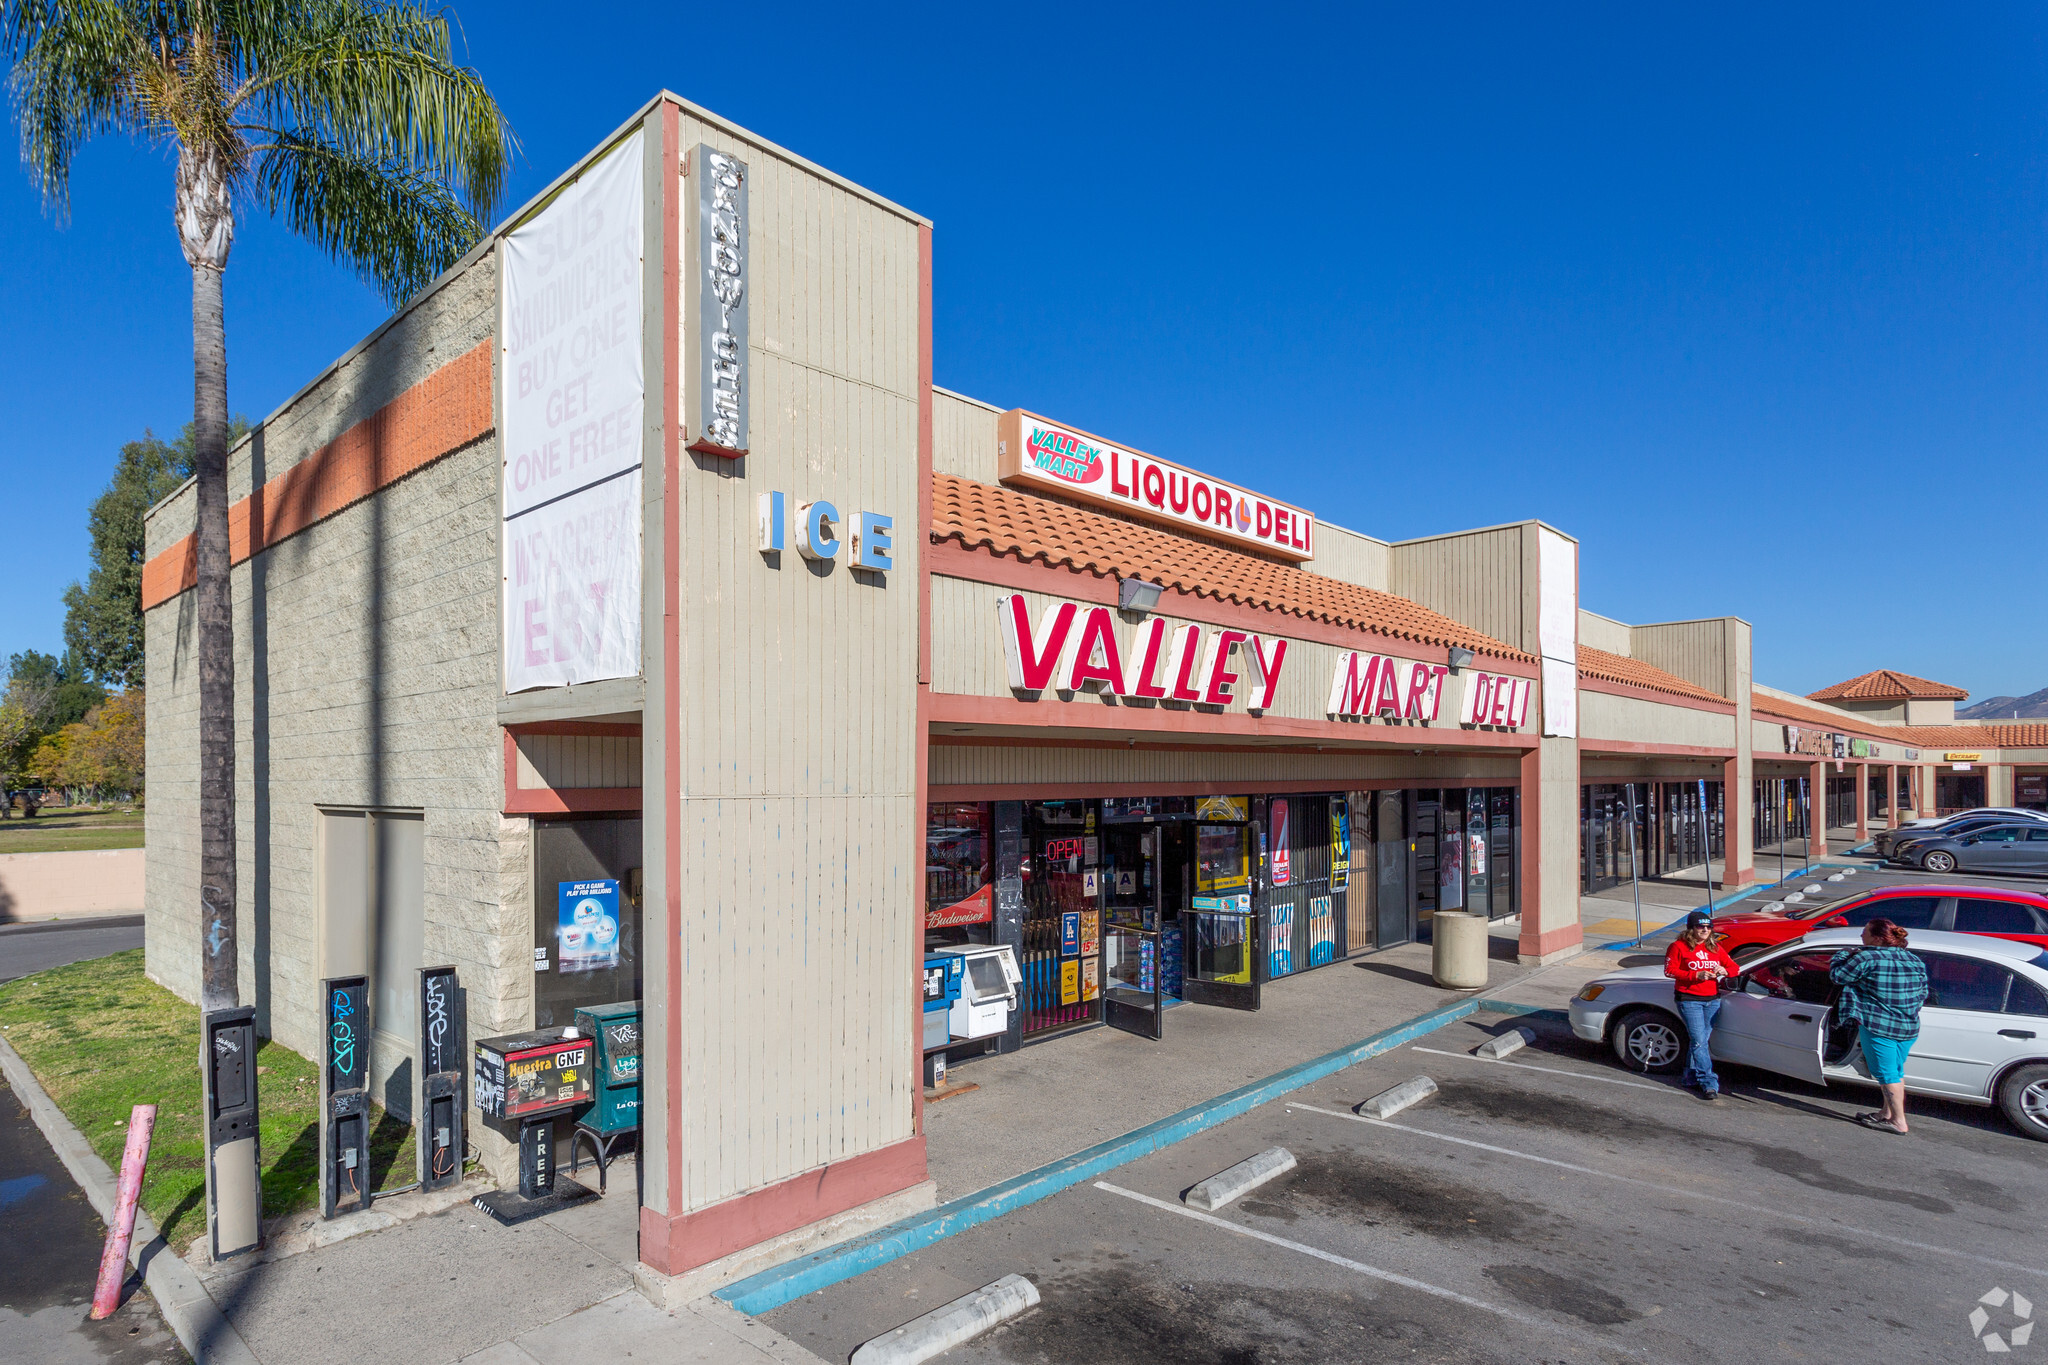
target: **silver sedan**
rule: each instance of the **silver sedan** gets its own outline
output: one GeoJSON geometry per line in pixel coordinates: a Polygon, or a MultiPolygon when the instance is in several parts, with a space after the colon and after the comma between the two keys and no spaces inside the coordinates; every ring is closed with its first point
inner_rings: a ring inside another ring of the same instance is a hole
{"type": "MultiPolygon", "coordinates": [[[[1911,1093],[2000,1107],[2020,1134],[2048,1143],[2048,953],[2031,943],[1946,932],[1916,931],[1911,946],[1927,965],[1930,991],[1906,1066],[1905,1085],[1911,1093]]],[[[1860,930],[1821,930],[1748,961],[1740,974],[1725,981],[1710,1047],[1715,1060],[1752,1066],[1817,1084],[1840,1083],[1875,1085],[1854,1042],[1832,1044],[1830,1022],[1838,992],[1827,971],[1836,955],[1860,945],[1860,930]]],[[[1623,1066],[1668,1074],[1681,1066],[1687,1045],[1672,986],[1659,965],[1611,972],[1588,983],[1569,1006],[1570,1025],[1579,1039],[1609,1045],[1623,1066]]]]}

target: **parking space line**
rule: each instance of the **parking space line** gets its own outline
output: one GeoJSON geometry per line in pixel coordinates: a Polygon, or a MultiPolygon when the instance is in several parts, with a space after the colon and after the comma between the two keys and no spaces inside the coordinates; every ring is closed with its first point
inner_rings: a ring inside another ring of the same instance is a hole
{"type": "Polygon", "coordinates": [[[1663,1092],[1670,1092],[1668,1087],[1523,1063],[1512,1062],[1501,1059],[1479,1057],[1471,1054],[1416,1046],[1409,1050],[1437,1056],[1449,1057],[1484,1064],[1511,1067],[1632,1088],[1648,1089],[1663,1092]]]}
{"type": "Polygon", "coordinates": [[[1289,1101],[1286,1107],[1415,1135],[1596,1177],[1603,1181],[1641,1186],[1669,1195],[1690,1198],[1797,1223],[1849,1233],[1891,1245],[1966,1260],[2048,1279],[2047,1269],[1894,1236],[1845,1223],[1816,1218],[1749,1203],[1672,1184],[1610,1173],[1594,1168],[1479,1141],[1343,1111],[1326,1109],[1298,1101],[1289,1101]]]}
{"type": "MultiPolygon", "coordinates": [[[[1493,1313],[1516,1322],[1580,1339],[1590,1339],[1590,1335],[1549,1321],[1333,1253],[1115,1185],[1105,1181],[1095,1181],[1094,1188],[1223,1229],[1228,1232],[1296,1252],[1380,1280],[1493,1313]]],[[[1602,1346],[1629,1351],[1618,1343],[1600,1340],[1602,1346]]]]}

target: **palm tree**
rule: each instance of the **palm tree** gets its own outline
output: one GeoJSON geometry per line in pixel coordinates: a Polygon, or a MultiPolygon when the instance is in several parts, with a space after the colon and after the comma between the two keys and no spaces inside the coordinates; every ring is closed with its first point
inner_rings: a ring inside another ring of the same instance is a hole
{"type": "Polygon", "coordinates": [[[67,212],[70,162],[80,145],[100,133],[124,133],[176,151],[174,219],[193,282],[198,663],[200,746],[202,1009],[237,1004],[234,676],[226,474],[229,431],[222,287],[238,205],[261,207],[357,270],[394,305],[430,281],[481,239],[516,144],[502,114],[475,71],[453,61],[448,17],[412,3],[374,0],[0,0],[0,43],[9,62],[28,172],[57,214],[67,212]]]}

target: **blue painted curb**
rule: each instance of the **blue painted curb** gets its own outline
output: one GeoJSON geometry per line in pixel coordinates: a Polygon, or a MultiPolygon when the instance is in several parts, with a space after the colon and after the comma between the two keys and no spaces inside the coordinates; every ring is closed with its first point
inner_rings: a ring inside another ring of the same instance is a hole
{"type": "Polygon", "coordinates": [[[1320,1056],[1062,1159],[855,1238],[761,1272],[716,1290],[714,1296],[751,1315],[761,1315],[800,1297],[875,1268],[1203,1132],[1271,1100],[1479,1012],[1519,1014],[1537,1012],[1537,1007],[1487,998],[1470,998],[1430,1011],[1343,1049],[1320,1056]]]}

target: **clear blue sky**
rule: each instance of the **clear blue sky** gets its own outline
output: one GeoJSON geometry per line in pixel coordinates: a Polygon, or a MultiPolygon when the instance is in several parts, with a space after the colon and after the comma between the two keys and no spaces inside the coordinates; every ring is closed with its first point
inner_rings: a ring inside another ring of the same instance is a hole
{"type": "MultiPolygon", "coordinates": [[[[1389,539],[1537,516],[1581,537],[1583,605],[1636,622],[1733,612],[1755,622],[1758,679],[1804,692],[1879,665],[1930,675],[1987,696],[2048,686],[2041,519],[2047,500],[2048,12],[2034,6],[1646,7],[1330,7],[1054,7],[649,6],[639,21],[605,21],[613,6],[460,5],[471,57],[498,93],[525,145],[508,205],[521,202],[665,85],[935,220],[937,382],[1005,406],[1022,405],[1306,504],[1325,519],[1389,539]]],[[[84,512],[123,440],[190,419],[189,284],[170,221],[170,161],[160,151],[107,140],[82,154],[68,228],[47,218],[18,169],[0,178],[0,239],[7,249],[5,591],[0,593],[0,650],[61,648],[61,588],[85,570],[84,512]]],[[[265,415],[383,317],[375,295],[267,222],[245,215],[228,274],[231,404],[265,415]]]]}

